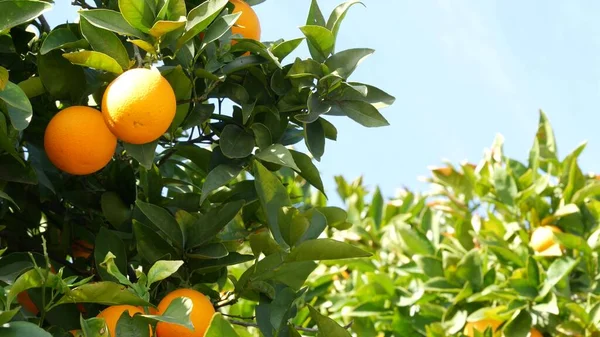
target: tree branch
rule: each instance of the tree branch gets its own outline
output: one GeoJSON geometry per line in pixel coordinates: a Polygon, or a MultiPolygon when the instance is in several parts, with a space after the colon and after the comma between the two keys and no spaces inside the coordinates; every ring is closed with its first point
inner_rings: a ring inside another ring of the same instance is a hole
{"type": "Polygon", "coordinates": [[[134,54],[136,58],[138,65],[138,67],[142,67],[143,65],[143,61],[141,56],[140,51],[137,45],[134,44],[133,46],[134,50],[134,54]]]}
{"type": "Polygon", "coordinates": [[[50,32],[51,30],[49,24],[45,18],[44,15],[40,15],[38,18],[39,22],[40,20],[41,27],[43,32],[50,32]]]}
{"type": "MultiPolygon", "coordinates": [[[[251,322],[247,322],[236,320],[229,320],[230,323],[233,324],[245,327],[258,327],[258,324],[251,322]]],[[[311,332],[316,333],[320,331],[316,328],[307,328],[298,326],[294,326],[295,329],[299,331],[306,332],[311,332]]],[[[344,329],[348,329],[352,326],[353,322],[352,320],[351,322],[344,326],[344,329]]]]}
{"type": "Polygon", "coordinates": [[[222,81],[213,81],[209,87],[206,90],[204,94],[198,97],[177,101],[177,105],[188,104],[188,103],[197,102],[201,102],[205,101],[208,97],[208,96],[216,87],[222,81]]]}
{"type": "Polygon", "coordinates": [[[86,3],[85,0],[73,0],[71,4],[74,6],[78,6],[85,9],[96,9],[96,7],[91,6],[86,3]]]}

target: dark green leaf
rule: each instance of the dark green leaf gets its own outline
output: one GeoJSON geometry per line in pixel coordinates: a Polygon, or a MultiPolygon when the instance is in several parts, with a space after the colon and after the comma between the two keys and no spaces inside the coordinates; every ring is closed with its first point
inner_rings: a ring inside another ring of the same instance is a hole
{"type": "Polygon", "coordinates": [[[349,77],[353,73],[356,68],[363,60],[375,51],[372,49],[361,48],[363,49],[351,49],[336,53],[329,57],[325,63],[325,64],[329,69],[330,73],[334,73],[345,79],[349,77]]]}
{"type": "Polygon", "coordinates": [[[314,164],[309,156],[301,152],[289,150],[292,156],[294,161],[298,167],[297,172],[313,186],[324,194],[325,194],[323,183],[320,175],[318,170],[314,164]]]}
{"type": "Polygon", "coordinates": [[[138,253],[148,262],[151,264],[163,258],[170,259],[175,259],[179,257],[179,255],[169,242],[164,240],[162,236],[157,233],[155,229],[146,226],[138,222],[134,221],[133,226],[134,235],[135,235],[138,253]]]}
{"type": "Polygon", "coordinates": [[[77,102],[81,97],[86,87],[86,80],[83,68],[78,66],[74,65],[63,57],[61,51],[53,51],[45,55],[38,56],[38,68],[41,81],[48,92],[53,98],[62,99],[70,99],[77,102]]]}
{"type": "Polygon", "coordinates": [[[137,317],[131,317],[129,311],[125,310],[121,315],[117,322],[115,334],[118,336],[139,337],[144,337],[149,336],[149,326],[146,321],[137,317]]]}
{"type": "Polygon", "coordinates": [[[178,269],[183,265],[184,261],[157,261],[150,269],[148,272],[148,279],[147,283],[149,287],[154,283],[165,279],[177,272],[178,269]]]}
{"type": "Polygon", "coordinates": [[[321,62],[325,61],[332,51],[335,43],[333,32],[328,29],[324,27],[316,25],[308,25],[299,28],[305,36],[310,47],[311,55],[316,61],[321,62]]]}
{"type": "Polygon", "coordinates": [[[107,30],[95,26],[90,23],[83,17],[81,17],[80,22],[81,32],[92,48],[96,51],[106,54],[116,60],[123,69],[129,69],[129,56],[123,44],[115,34],[107,30]]]}
{"type": "Polygon", "coordinates": [[[250,133],[238,126],[229,123],[223,130],[221,134],[219,143],[223,154],[229,158],[244,158],[251,154],[254,147],[254,136],[250,133]]]}
{"type": "Polygon", "coordinates": [[[319,330],[319,334],[323,336],[332,337],[351,337],[350,333],[343,327],[330,318],[326,316],[321,314],[311,306],[308,306],[310,313],[311,318],[316,322],[319,330]]]}
{"type": "Polygon", "coordinates": [[[184,247],[185,238],[179,225],[173,216],[164,208],[137,200],[136,205],[142,212],[152,223],[159,230],[177,246],[180,248],[184,247]]]}
{"type": "Polygon", "coordinates": [[[105,216],[109,223],[118,228],[123,224],[128,221],[131,217],[131,209],[123,202],[118,193],[114,192],[104,192],[101,197],[101,208],[104,216],[105,216]]]}
{"type": "Polygon", "coordinates": [[[260,150],[264,150],[272,144],[272,137],[270,132],[268,128],[264,124],[258,123],[254,123],[250,126],[254,134],[256,144],[260,150]]]}
{"type": "MultiPolygon", "coordinates": [[[[103,227],[102,227],[96,237],[94,252],[94,259],[98,267],[105,259],[107,254],[110,252],[115,256],[114,262],[118,270],[122,274],[127,274],[127,254],[125,246],[119,235],[103,227]]],[[[105,268],[97,268],[98,273],[103,280],[110,281],[117,281],[115,277],[111,275],[105,268]]]]}
{"type": "Polygon", "coordinates": [[[358,123],[366,127],[377,127],[386,126],[390,123],[381,115],[377,109],[370,104],[366,102],[362,101],[342,101],[338,103],[339,109],[347,116],[358,123]]]}
{"type": "Polygon", "coordinates": [[[79,46],[85,47],[85,43],[81,44],[81,42],[69,28],[58,28],[53,30],[52,30],[44,40],[40,49],[40,53],[44,55],[53,50],[63,48],[71,48],[79,46]]]}
{"type": "Polygon", "coordinates": [[[221,164],[211,170],[206,179],[202,187],[201,203],[208,197],[210,193],[221,187],[225,185],[238,176],[242,170],[240,167],[225,164],[221,164]]]}
{"type": "Polygon", "coordinates": [[[3,100],[6,104],[11,123],[16,130],[24,130],[30,123],[33,113],[32,106],[24,91],[17,85],[11,82],[8,82],[4,90],[0,91],[0,100],[3,100]]]}
{"type": "Polygon", "coordinates": [[[80,16],[85,18],[94,26],[118,33],[117,34],[137,37],[143,39],[145,35],[143,32],[131,26],[124,18],[121,13],[115,11],[104,9],[95,9],[91,10],[79,11],[80,16]]]}
{"type": "Polygon", "coordinates": [[[242,12],[232,14],[224,15],[220,17],[208,28],[202,41],[202,45],[201,49],[203,49],[209,44],[220,38],[232,27],[242,14],[242,12]]]}
{"type": "Polygon", "coordinates": [[[522,337],[528,337],[531,329],[532,323],[531,315],[526,311],[521,309],[515,317],[511,319],[509,323],[507,324],[503,330],[504,334],[507,336],[522,337]]]}
{"type": "Polygon", "coordinates": [[[349,0],[337,6],[332,12],[327,22],[327,28],[332,31],[333,35],[334,43],[337,38],[338,33],[341,23],[345,17],[349,8],[353,5],[359,3],[363,4],[357,0],[349,0]]]}
{"type": "Polygon", "coordinates": [[[153,142],[144,144],[136,144],[122,143],[126,151],[130,156],[138,161],[140,165],[147,169],[151,169],[154,160],[155,152],[158,142],[158,140],[153,142]]]}
{"type": "Polygon", "coordinates": [[[185,32],[177,41],[177,50],[186,43],[186,42],[203,31],[208,27],[227,4],[228,0],[209,0],[192,9],[188,14],[185,32]]]}
{"type": "Polygon", "coordinates": [[[279,212],[282,207],[291,205],[289,197],[285,188],[277,176],[266,169],[263,165],[256,161],[254,161],[254,166],[255,186],[263,211],[265,212],[268,224],[275,239],[278,243],[284,247],[287,246],[282,236],[278,223],[279,212]]]}
{"type": "Polygon", "coordinates": [[[235,331],[230,323],[225,319],[223,317],[220,313],[216,313],[213,317],[207,330],[204,337],[220,337],[224,336],[233,337],[240,337],[235,331]]]}
{"type": "Polygon", "coordinates": [[[20,0],[16,1],[0,1],[0,12],[2,15],[0,18],[0,33],[14,27],[30,21],[34,19],[46,11],[51,9],[52,5],[51,3],[35,0],[20,0]]]}
{"type": "MultiPolygon", "coordinates": [[[[0,325],[0,335],[3,337],[22,337],[26,336],[29,337],[52,337],[52,335],[36,325],[32,323],[25,321],[14,321],[0,325]]],[[[0,10],[2,10],[2,2],[0,2],[0,10]]]]}
{"type": "Polygon", "coordinates": [[[186,234],[187,240],[186,245],[186,249],[198,247],[212,240],[228,223],[234,219],[244,205],[244,200],[237,200],[212,209],[208,212],[204,214],[195,222],[193,226],[187,228],[186,234]]]}
{"type": "Polygon", "coordinates": [[[319,161],[323,155],[325,150],[325,132],[323,127],[321,123],[310,123],[308,124],[304,124],[305,138],[305,142],[310,152],[317,161],[319,161]]]}
{"type": "Polygon", "coordinates": [[[299,167],[297,166],[291,153],[287,148],[280,144],[274,144],[259,152],[255,155],[257,159],[268,162],[292,168],[296,171],[300,171],[299,167]]]}

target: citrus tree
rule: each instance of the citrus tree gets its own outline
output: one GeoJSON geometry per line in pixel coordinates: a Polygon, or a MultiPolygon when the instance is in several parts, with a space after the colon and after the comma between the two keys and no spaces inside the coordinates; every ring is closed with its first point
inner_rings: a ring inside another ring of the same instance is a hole
{"type": "Polygon", "coordinates": [[[304,283],[320,262],[371,256],[365,250],[323,234],[349,228],[346,211],[324,205],[309,207],[303,197],[312,186],[324,193],[322,180],[314,163],[324,155],[326,139],[335,140],[338,132],[328,116],[346,116],[368,128],[388,125],[378,110],[391,104],[395,99],[376,87],[348,80],[360,62],[374,52],[364,48],[338,51],[336,37],[348,9],[358,2],[354,0],[338,5],[326,20],[315,0],[311,2],[306,26],[300,27],[300,39],[260,42],[260,22],[251,6],[263,1],[219,0],[75,0],[72,4],[81,8],[78,22],[49,27],[42,14],[52,9],[52,0],[0,0],[0,336],[233,336],[297,336],[301,335],[349,336],[348,326],[341,326],[307,301],[312,291],[304,283]],[[312,58],[283,61],[305,41],[312,58]],[[304,141],[310,155],[289,147],[304,141]]]}
{"type": "MultiPolygon", "coordinates": [[[[329,233],[331,238],[350,243],[373,254],[372,259],[357,259],[342,265],[323,263],[309,279],[310,290],[306,299],[313,306],[329,313],[329,317],[343,324],[353,322],[352,329],[359,336],[505,336],[509,337],[572,336],[600,336],[599,264],[600,234],[600,182],[596,174],[584,174],[578,164],[578,158],[585,147],[585,142],[559,160],[556,140],[547,117],[541,113],[537,132],[526,163],[504,155],[502,136],[498,136],[479,164],[465,163],[432,168],[430,177],[426,178],[432,187],[423,194],[401,189],[395,198],[385,199],[378,188],[370,192],[360,179],[350,182],[337,176],[337,191],[347,206],[348,221],[354,224],[349,230],[329,233]]],[[[308,193],[305,202],[316,206],[324,203],[322,197],[308,193]]]]}

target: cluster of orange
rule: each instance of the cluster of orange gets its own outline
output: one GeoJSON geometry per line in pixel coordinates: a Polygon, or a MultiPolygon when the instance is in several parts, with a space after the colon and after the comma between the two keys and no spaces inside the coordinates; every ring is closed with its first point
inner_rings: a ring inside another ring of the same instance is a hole
{"type": "MultiPolygon", "coordinates": [[[[86,175],[100,170],[110,162],[117,146],[117,138],[130,144],[142,144],[153,142],[166,132],[174,118],[176,110],[176,98],[173,90],[168,82],[158,71],[140,68],[126,71],[109,84],[102,99],[101,113],[95,109],[85,106],[72,106],[62,110],[51,119],[45,131],[44,146],[48,157],[53,164],[61,170],[74,175],[86,175]]],[[[243,12],[232,30],[232,34],[239,34],[246,38],[259,40],[261,31],[257,15],[247,3],[241,0],[229,0],[234,6],[233,13],[243,12]]]]}
{"type": "MultiPolygon", "coordinates": [[[[158,306],[158,309],[150,308],[147,313],[153,315],[163,315],[173,300],[184,296],[192,301],[192,309],[190,315],[190,320],[195,328],[192,330],[180,325],[169,323],[159,322],[156,327],[156,335],[159,337],[203,337],[215,312],[215,310],[208,298],[201,293],[191,289],[178,289],[165,296],[158,306]]],[[[137,314],[145,314],[144,308],[127,305],[115,305],[105,309],[96,316],[99,318],[104,318],[111,337],[117,337],[116,330],[117,323],[122,314],[127,311],[131,317],[137,314]]],[[[76,337],[82,336],[81,331],[74,330],[70,333],[76,337]]]]}

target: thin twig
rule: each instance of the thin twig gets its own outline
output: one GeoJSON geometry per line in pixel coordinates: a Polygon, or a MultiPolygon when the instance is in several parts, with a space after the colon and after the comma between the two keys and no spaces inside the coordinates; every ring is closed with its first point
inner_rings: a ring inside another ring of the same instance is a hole
{"type": "MultiPolygon", "coordinates": [[[[258,327],[258,323],[240,321],[236,320],[229,320],[230,323],[241,326],[248,327],[258,327]]],[[[308,328],[297,326],[293,327],[298,331],[318,333],[320,331],[316,328],[308,328]]],[[[344,326],[344,329],[348,329],[352,326],[353,322],[352,320],[351,322],[344,326]]]]}
{"type": "Polygon", "coordinates": [[[253,320],[257,317],[255,316],[247,316],[231,315],[223,313],[220,314],[226,317],[235,318],[246,320],[253,320]]]}
{"type": "Polygon", "coordinates": [[[209,94],[214,90],[219,83],[222,83],[219,81],[213,81],[209,87],[206,90],[204,94],[198,97],[177,101],[177,105],[180,105],[195,102],[202,102],[206,100],[207,99],[209,94]]]}
{"type": "Polygon", "coordinates": [[[49,24],[45,18],[44,15],[40,15],[38,18],[39,22],[40,21],[43,33],[44,32],[50,32],[51,30],[49,24]]]}
{"type": "Polygon", "coordinates": [[[137,45],[134,44],[133,46],[134,50],[134,54],[136,58],[138,65],[138,67],[142,67],[143,63],[142,57],[141,56],[140,51],[137,45]]]}
{"type": "Polygon", "coordinates": [[[78,6],[85,9],[96,9],[96,7],[91,6],[86,3],[85,0],[75,0],[70,3],[74,6],[78,6]]]}
{"type": "Polygon", "coordinates": [[[218,303],[214,306],[215,308],[216,309],[227,306],[235,304],[239,301],[238,300],[237,298],[233,298],[233,299],[228,300],[224,302],[218,303]]]}

